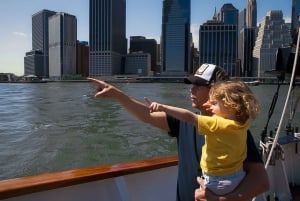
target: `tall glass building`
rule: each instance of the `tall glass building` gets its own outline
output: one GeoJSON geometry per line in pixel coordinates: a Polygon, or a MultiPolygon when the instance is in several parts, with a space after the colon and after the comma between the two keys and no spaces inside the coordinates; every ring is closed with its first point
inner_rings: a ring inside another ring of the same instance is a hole
{"type": "Polygon", "coordinates": [[[65,75],[76,74],[76,53],[77,31],[77,21],[76,16],[65,13],[58,13],[49,18],[49,77],[53,79],[61,79],[65,75]]]}
{"type": "Polygon", "coordinates": [[[299,21],[300,15],[300,0],[293,0],[292,5],[292,10],[291,23],[291,27],[292,37],[294,37],[296,32],[297,27],[300,25],[299,21]]]}
{"type": "Polygon", "coordinates": [[[24,58],[24,68],[25,75],[32,74],[33,74],[39,77],[49,77],[49,57],[48,59],[49,53],[48,55],[49,49],[49,42],[48,44],[49,33],[48,18],[56,14],[56,12],[44,9],[32,15],[32,51],[28,52],[24,58]]]}
{"type": "Polygon", "coordinates": [[[190,39],[191,41],[190,33],[190,20],[191,0],[163,0],[162,25],[161,51],[162,68],[163,74],[174,75],[179,75],[187,74],[190,70],[190,39]]]}
{"type": "Polygon", "coordinates": [[[199,33],[199,65],[202,65],[204,63],[212,63],[220,66],[224,68],[227,72],[229,76],[235,77],[240,75],[240,69],[237,64],[238,54],[238,18],[239,20],[238,10],[231,4],[224,4],[219,12],[215,14],[212,20],[208,20],[207,22],[200,26],[199,33]]]}
{"type": "Polygon", "coordinates": [[[247,8],[240,12],[239,23],[239,40],[238,45],[239,47],[238,56],[240,67],[240,76],[248,77],[252,77],[253,76],[252,71],[253,64],[252,56],[252,52],[255,44],[257,28],[257,7],[256,0],[248,0],[247,3],[247,8]]]}
{"type": "Polygon", "coordinates": [[[215,20],[210,20],[200,26],[199,33],[199,64],[201,65],[204,63],[210,63],[218,65],[222,67],[227,71],[228,75],[234,77],[240,74],[239,70],[237,67],[237,52],[238,38],[237,34],[238,34],[237,30],[238,26],[236,25],[227,25],[222,22],[215,20]]]}
{"type": "Polygon", "coordinates": [[[89,68],[90,76],[94,77],[101,76],[109,76],[122,73],[123,63],[124,65],[123,59],[127,52],[126,27],[126,0],[90,0],[89,3],[89,37],[90,47],[89,68]]]}
{"type": "Polygon", "coordinates": [[[246,27],[249,28],[256,27],[257,25],[257,5],[256,0],[248,0],[247,4],[246,13],[246,27]]]}
{"type": "Polygon", "coordinates": [[[217,15],[217,20],[222,22],[227,25],[238,25],[238,10],[230,3],[225,3],[220,10],[217,15]]]}
{"type": "Polygon", "coordinates": [[[240,63],[240,73],[238,76],[248,77],[252,77],[253,75],[252,68],[253,70],[253,63],[252,54],[256,39],[256,37],[257,27],[244,27],[239,33],[239,48],[238,55],[240,63]]]}

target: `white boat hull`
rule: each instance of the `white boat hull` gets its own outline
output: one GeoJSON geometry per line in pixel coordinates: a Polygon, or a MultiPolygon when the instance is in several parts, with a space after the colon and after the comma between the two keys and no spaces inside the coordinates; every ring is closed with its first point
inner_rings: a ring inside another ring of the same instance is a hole
{"type": "MultiPolygon", "coordinates": [[[[267,168],[267,172],[269,177],[270,186],[270,190],[262,195],[258,196],[256,200],[260,201],[261,200],[267,200],[268,195],[271,200],[277,198],[278,200],[283,201],[298,200],[292,194],[293,187],[300,186],[300,145],[300,139],[292,136],[285,136],[278,139],[278,146],[275,148],[271,159],[270,164],[267,168]]],[[[268,149],[270,149],[272,144],[270,143],[265,144],[264,148],[266,148],[263,153],[263,157],[266,162],[268,149]]]]}

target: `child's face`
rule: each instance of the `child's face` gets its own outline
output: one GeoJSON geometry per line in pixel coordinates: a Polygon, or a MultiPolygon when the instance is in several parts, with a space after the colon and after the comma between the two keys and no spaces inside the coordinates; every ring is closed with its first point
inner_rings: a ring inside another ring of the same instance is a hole
{"type": "Polygon", "coordinates": [[[208,107],[210,107],[209,108],[213,114],[220,116],[227,119],[233,119],[234,121],[235,117],[234,112],[225,107],[223,102],[219,100],[215,99],[209,99],[209,101],[206,101],[208,102],[204,104],[208,107]]]}

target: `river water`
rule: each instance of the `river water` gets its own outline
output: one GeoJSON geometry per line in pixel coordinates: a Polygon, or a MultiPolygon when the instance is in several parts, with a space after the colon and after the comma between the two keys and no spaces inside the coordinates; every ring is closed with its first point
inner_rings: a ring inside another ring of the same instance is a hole
{"type": "MultiPolygon", "coordinates": [[[[119,105],[114,101],[107,99],[98,99],[94,98],[95,85],[88,82],[49,82],[51,83],[17,84],[0,83],[0,179],[7,179],[50,172],[129,161],[172,155],[176,154],[176,142],[163,131],[134,119],[119,105]]],[[[189,94],[189,85],[178,83],[118,83],[114,84],[132,97],[142,101],[145,96],[155,101],[191,109],[189,94]]],[[[262,85],[251,87],[261,103],[261,115],[252,123],[251,130],[258,143],[260,134],[266,123],[271,102],[276,89],[276,85],[262,85]]],[[[278,102],[268,128],[273,129],[279,121],[287,92],[288,86],[281,86],[278,102]]],[[[300,127],[300,110],[298,106],[293,121],[296,126],[300,127]]],[[[290,110],[288,108],[283,126],[284,128],[289,118],[290,110]]]]}

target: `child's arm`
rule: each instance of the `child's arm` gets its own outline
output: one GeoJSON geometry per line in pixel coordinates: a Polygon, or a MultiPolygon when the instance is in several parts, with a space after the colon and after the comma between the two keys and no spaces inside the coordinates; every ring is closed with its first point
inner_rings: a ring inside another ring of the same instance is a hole
{"type": "Polygon", "coordinates": [[[150,112],[156,112],[161,111],[165,112],[170,115],[180,120],[185,122],[190,123],[196,127],[197,129],[198,125],[198,115],[188,110],[182,108],[176,107],[171,106],[167,105],[160,104],[156,102],[151,102],[150,107],[149,105],[150,112]]]}

